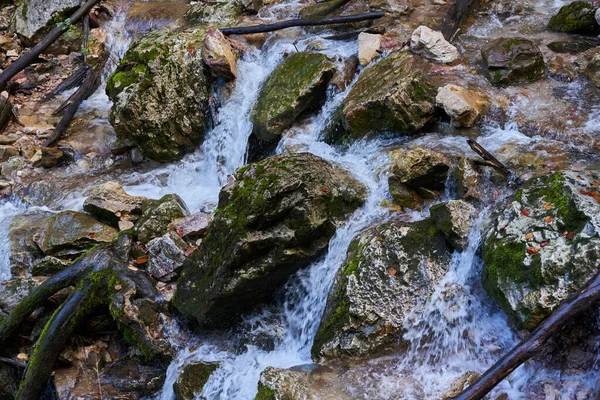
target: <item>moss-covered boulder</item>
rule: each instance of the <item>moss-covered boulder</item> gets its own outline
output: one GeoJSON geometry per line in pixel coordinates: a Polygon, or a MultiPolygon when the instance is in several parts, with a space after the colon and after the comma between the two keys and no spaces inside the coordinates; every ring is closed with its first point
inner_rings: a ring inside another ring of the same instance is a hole
{"type": "Polygon", "coordinates": [[[574,1],[560,8],[557,14],[552,17],[549,22],[548,28],[555,31],[570,33],[574,33],[596,35],[600,33],[600,26],[595,18],[595,13],[598,8],[588,2],[580,1],[574,1]]]}
{"type": "Polygon", "coordinates": [[[482,55],[486,70],[487,77],[493,84],[500,85],[507,85],[520,82],[532,82],[540,79],[545,76],[545,63],[541,52],[538,46],[530,40],[523,38],[499,38],[490,44],[482,50],[482,55]]]}
{"type": "Polygon", "coordinates": [[[600,47],[595,47],[582,53],[578,56],[577,61],[580,67],[580,71],[597,86],[600,87],[600,47]]]}
{"type": "Polygon", "coordinates": [[[350,244],[346,260],[338,272],[327,300],[326,307],[312,347],[313,358],[366,355],[375,351],[398,347],[402,339],[405,316],[411,312],[415,312],[431,295],[445,273],[450,261],[451,254],[444,237],[438,230],[432,218],[412,223],[392,222],[379,225],[360,234],[350,244]]]}
{"type": "Polygon", "coordinates": [[[217,362],[201,362],[193,362],[185,366],[178,378],[173,384],[173,389],[175,396],[175,400],[195,400],[201,393],[203,388],[210,376],[221,364],[217,362]]]}
{"type": "Polygon", "coordinates": [[[584,285],[587,280],[597,272],[597,265],[600,254],[600,198],[597,187],[598,173],[589,174],[565,171],[530,180],[517,191],[513,200],[498,216],[484,242],[483,249],[484,266],[482,278],[483,285],[488,293],[519,325],[532,330],[565,299],[584,285]]]}
{"type": "Polygon", "coordinates": [[[212,24],[229,25],[234,22],[242,16],[243,7],[240,1],[207,0],[203,0],[192,5],[189,10],[185,13],[184,18],[186,22],[193,25],[212,24]]]}
{"type": "Polygon", "coordinates": [[[436,198],[445,187],[452,161],[449,156],[431,150],[420,148],[411,149],[401,148],[390,153],[391,159],[390,171],[388,179],[389,190],[396,203],[402,207],[409,208],[418,208],[424,200],[436,198]]]}
{"type": "Polygon", "coordinates": [[[279,287],[285,283],[289,276],[312,262],[325,252],[336,228],[366,200],[366,188],[345,170],[309,153],[295,153],[272,157],[240,168],[233,176],[231,183],[222,189],[215,218],[199,248],[190,255],[184,264],[173,303],[178,310],[186,316],[195,318],[201,325],[226,325],[235,322],[236,316],[272,299],[279,287]]]}
{"type": "Polygon", "coordinates": [[[335,66],[331,60],[323,54],[308,52],[298,52],[287,57],[271,74],[262,87],[250,118],[253,124],[253,135],[258,139],[265,142],[277,142],[286,128],[290,126],[299,115],[308,109],[318,106],[325,100],[327,85],[335,71],[335,66]]]}
{"type": "Polygon", "coordinates": [[[139,242],[145,245],[153,239],[161,236],[167,232],[170,224],[174,221],[189,215],[189,211],[183,200],[177,194],[168,194],[157,200],[146,199],[142,203],[141,207],[142,211],[142,215],[136,223],[134,228],[137,234],[139,242]]]}
{"type": "Polygon", "coordinates": [[[326,366],[302,365],[287,369],[268,367],[261,373],[258,385],[258,390],[254,400],[277,400],[282,399],[325,400],[342,400],[354,398],[362,398],[348,388],[345,381],[341,379],[340,373],[333,368],[326,366]]]}
{"type": "Polygon", "coordinates": [[[73,258],[83,253],[97,244],[102,243],[108,243],[113,241],[117,234],[117,230],[114,228],[99,222],[87,214],[73,211],[64,211],[54,215],[44,222],[44,223],[34,236],[34,240],[42,251],[47,255],[51,255],[62,258],[73,258]]]}
{"type": "Polygon", "coordinates": [[[454,249],[460,252],[464,251],[468,243],[468,238],[476,212],[475,206],[462,200],[452,200],[447,202],[436,204],[430,208],[430,214],[440,232],[444,235],[449,245],[454,249]]]}
{"type": "Polygon", "coordinates": [[[437,89],[436,85],[427,79],[425,74],[430,65],[420,57],[412,55],[406,52],[396,51],[363,71],[342,105],[343,124],[346,129],[353,137],[360,138],[370,134],[379,134],[391,132],[403,135],[415,133],[425,126],[433,118],[437,89]]]}
{"type": "Polygon", "coordinates": [[[80,6],[80,0],[26,0],[21,2],[13,15],[13,19],[11,23],[11,29],[25,39],[34,40],[40,39],[44,34],[61,22],[75,10],[80,6]]]}

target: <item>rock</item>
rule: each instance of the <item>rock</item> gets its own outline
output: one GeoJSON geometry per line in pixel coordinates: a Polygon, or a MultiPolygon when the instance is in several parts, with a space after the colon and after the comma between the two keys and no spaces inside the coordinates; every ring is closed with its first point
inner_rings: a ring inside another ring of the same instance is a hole
{"type": "Polygon", "coordinates": [[[207,235],[198,248],[186,259],[173,302],[174,306],[186,316],[195,318],[201,325],[229,325],[236,320],[236,316],[272,299],[278,288],[286,282],[289,276],[312,262],[325,252],[337,226],[366,200],[366,188],[346,171],[310,153],[293,153],[276,156],[238,169],[230,182],[220,193],[218,210],[207,235]]]}
{"type": "Polygon", "coordinates": [[[250,119],[253,124],[253,135],[261,141],[271,143],[278,142],[284,130],[291,125],[300,114],[310,108],[316,107],[325,100],[327,86],[335,70],[335,65],[328,57],[320,53],[304,52],[298,52],[287,57],[273,72],[262,86],[256,103],[252,111],[250,119]]]}
{"type": "Polygon", "coordinates": [[[218,24],[221,26],[233,26],[242,15],[242,7],[240,2],[236,1],[206,0],[205,1],[197,2],[188,10],[184,16],[184,18],[190,25],[197,25],[218,24]]]}
{"type": "Polygon", "coordinates": [[[57,24],[62,21],[80,6],[80,0],[26,0],[22,2],[14,13],[14,18],[11,24],[12,30],[24,38],[32,40],[38,39],[57,24]]]}
{"type": "Polygon", "coordinates": [[[85,201],[83,207],[85,211],[93,215],[101,221],[113,226],[117,226],[120,221],[135,221],[141,216],[142,210],[142,202],[146,199],[141,196],[132,196],[126,193],[120,184],[116,182],[109,181],[93,188],[89,193],[88,197],[85,201]]]}
{"type": "MultiPolygon", "coordinates": [[[[0,93],[0,132],[3,131],[6,126],[11,119],[13,115],[13,108],[11,103],[8,98],[8,94],[5,92],[0,93]]],[[[0,140],[0,144],[13,144],[11,143],[2,143],[0,140]]],[[[1,59],[0,57],[0,61],[2,61],[1,59]]]]}
{"type": "Polygon", "coordinates": [[[450,247],[460,252],[465,250],[468,243],[468,237],[476,214],[476,210],[474,206],[462,200],[453,200],[435,205],[430,208],[431,217],[434,221],[437,228],[445,237],[450,247]]]}
{"type": "Polygon", "coordinates": [[[598,8],[589,3],[582,1],[574,1],[560,8],[559,12],[550,19],[548,26],[549,29],[560,32],[596,35],[600,33],[600,26],[595,17],[595,14],[598,8]]]}
{"type": "Polygon", "coordinates": [[[577,59],[577,63],[579,64],[581,72],[597,86],[600,87],[600,47],[596,47],[586,51],[579,55],[577,59]]]}
{"type": "Polygon", "coordinates": [[[456,181],[458,194],[462,199],[470,201],[475,200],[481,200],[484,191],[483,182],[483,177],[481,174],[480,168],[476,165],[474,161],[462,156],[458,162],[454,171],[454,177],[456,181]]]}
{"type": "Polygon", "coordinates": [[[2,162],[1,172],[2,176],[8,178],[12,178],[14,174],[25,167],[25,158],[18,156],[13,156],[6,161],[2,162]]]}
{"type": "Polygon", "coordinates": [[[46,280],[46,278],[40,277],[35,277],[33,278],[17,278],[5,281],[0,281],[0,310],[5,313],[10,313],[14,308],[20,304],[22,300],[28,296],[33,290],[46,280]]]}
{"type": "Polygon", "coordinates": [[[300,18],[310,19],[317,20],[322,19],[339,10],[344,5],[350,1],[348,0],[331,0],[333,1],[322,2],[306,6],[301,9],[299,14],[300,18]]]}
{"type": "MultiPolygon", "coordinates": [[[[467,388],[475,382],[482,375],[478,373],[473,371],[467,371],[456,379],[452,384],[452,389],[450,390],[442,396],[442,400],[445,400],[453,398],[459,395],[467,388]]],[[[498,398],[494,399],[498,400],[498,398]]]]}
{"type": "Polygon", "coordinates": [[[4,363],[0,364],[0,398],[8,400],[12,400],[16,398],[16,395],[18,391],[22,372],[15,367],[4,363]]]}
{"type": "Polygon", "coordinates": [[[89,215],[73,211],[64,211],[54,215],[45,221],[44,223],[34,236],[34,240],[46,255],[51,255],[63,258],[74,258],[99,243],[104,243],[111,242],[115,238],[117,233],[116,229],[95,220],[89,215]]]}
{"type": "Polygon", "coordinates": [[[185,366],[177,379],[173,384],[173,389],[175,396],[175,400],[193,400],[201,393],[204,386],[213,372],[220,366],[220,362],[200,362],[193,362],[185,366]]]}
{"type": "Polygon", "coordinates": [[[316,335],[312,349],[312,358],[367,355],[376,351],[392,348],[398,350],[402,345],[405,317],[410,313],[417,312],[432,294],[445,273],[451,257],[443,235],[437,230],[432,218],[412,223],[390,222],[374,227],[358,235],[350,244],[346,260],[338,272],[328,297],[325,310],[316,335]]]}
{"type": "Polygon", "coordinates": [[[548,48],[557,53],[562,53],[575,54],[580,53],[589,49],[600,45],[600,41],[596,38],[582,37],[574,37],[566,41],[560,41],[552,42],[548,44],[548,48]]]}
{"type": "MultiPolygon", "coordinates": [[[[106,91],[113,104],[110,115],[110,119],[120,139],[126,141],[130,140],[139,148],[144,156],[157,161],[165,162],[180,158],[186,153],[194,150],[202,142],[207,126],[206,116],[211,89],[211,84],[208,74],[199,54],[203,46],[208,26],[171,30],[165,27],[147,35],[130,47],[117,69],[108,79],[106,91]]],[[[201,2],[192,7],[191,11],[198,5],[202,6],[209,3],[201,2]]],[[[235,22],[231,20],[222,20],[223,24],[235,22]]],[[[225,8],[229,3],[219,2],[225,8]]]]}
{"type": "Polygon", "coordinates": [[[24,213],[13,218],[10,224],[8,238],[10,242],[10,254],[9,258],[12,274],[18,276],[27,276],[31,271],[31,269],[44,255],[33,239],[34,234],[37,232],[51,214],[47,212],[35,213],[24,213]]]}
{"type": "Polygon", "coordinates": [[[444,190],[448,174],[451,164],[451,160],[446,155],[422,148],[410,149],[401,148],[390,153],[392,161],[388,181],[390,188],[390,192],[396,203],[403,207],[412,208],[417,208],[422,203],[423,199],[431,199],[437,197],[440,191],[444,190]]]}
{"type": "Polygon", "coordinates": [[[145,398],[153,395],[160,391],[166,378],[166,366],[161,363],[155,363],[147,364],[143,360],[134,358],[127,358],[127,359],[116,361],[105,366],[102,376],[102,382],[113,386],[118,394],[130,393],[133,398],[145,398]]]}
{"type": "Polygon", "coordinates": [[[15,189],[15,193],[22,201],[35,206],[48,206],[52,201],[57,199],[62,194],[54,183],[47,180],[38,180],[22,186],[17,186],[15,189]]]}
{"type": "Polygon", "coordinates": [[[9,158],[19,156],[20,154],[19,150],[13,146],[7,145],[0,145],[0,162],[4,162],[8,160],[9,158]]]}
{"type": "Polygon", "coordinates": [[[425,78],[424,73],[429,67],[416,57],[404,52],[396,51],[363,71],[342,105],[342,122],[347,131],[355,138],[361,138],[367,135],[394,132],[400,134],[409,134],[417,132],[433,118],[436,89],[434,85],[425,78]]]}
{"type": "Polygon", "coordinates": [[[147,246],[149,258],[148,263],[148,270],[152,276],[161,281],[168,282],[174,277],[174,272],[182,266],[186,258],[185,253],[189,246],[176,234],[171,232],[150,241],[147,246]]]}
{"type": "Polygon", "coordinates": [[[120,231],[123,231],[128,230],[134,228],[135,224],[134,223],[130,221],[120,220],[118,223],[118,227],[120,231]]]}
{"type": "Polygon", "coordinates": [[[206,34],[204,41],[204,45],[202,49],[202,59],[209,69],[213,77],[218,78],[220,77],[228,81],[237,78],[236,58],[229,41],[219,30],[211,29],[206,34]]]}
{"type": "Polygon", "coordinates": [[[183,218],[177,219],[170,224],[168,228],[175,231],[181,237],[190,240],[195,240],[203,238],[206,234],[210,226],[214,219],[214,215],[200,212],[183,218]]]}
{"type": "Polygon", "coordinates": [[[600,24],[600,7],[597,11],[596,9],[595,18],[597,23],[600,24]]]}
{"type": "Polygon", "coordinates": [[[499,85],[507,85],[520,82],[532,82],[543,78],[545,74],[545,64],[540,50],[537,45],[530,40],[522,38],[499,38],[486,47],[482,51],[482,55],[485,66],[488,79],[494,84],[499,85]]]}
{"type": "Polygon", "coordinates": [[[443,64],[451,63],[457,60],[460,56],[456,47],[451,44],[446,40],[441,32],[434,31],[426,26],[420,25],[412,34],[410,44],[411,51],[424,57],[443,64]]]}
{"type": "Polygon", "coordinates": [[[489,106],[489,100],[483,92],[467,89],[463,87],[455,85],[446,85],[438,90],[436,101],[437,105],[443,108],[446,113],[451,117],[452,124],[456,127],[472,127],[480,118],[489,106]]]}
{"type": "Polygon", "coordinates": [[[142,32],[147,32],[162,28],[165,26],[173,23],[184,16],[186,12],[190,9],[190,5],[185,2],[175,0],[159,1],[155,1],[143,2],[135,1],[127,13],[125,26],[128,31],[134,34],[142,32]]]}
{"type": "Polygon", "coordinates": [[[372,34],[365,32],[361,32],[358,37],[358,58],[360,65],[365,66],[369,64],[374,58],[378,56],[381,46],[382,35],[378,34],[372,34]]]}
{"type": "Polygon", "coordinates": [[[48,169],[56,167],[61,165],[65,163],[68,159],[68,155],[60,149],[47,147],[41,147],[41,166],[48,169]]]}
{"type": "Polygon", "coordinates": [[[262,6],[263,6],[263,0],[241,0],[241,3],[244,9],[244,11],[250,14],[257,14],[262,6]]]}
{"type": "Polygon", "coordinates": [[[162,236],[168,229],[169,224],[177,219],[189,215],[189,211],[183,200],[175,194],[164,195],[160,200],[151,200],[147,199],[142,202],[142,215],[135,225],[135,229],[138,235],[138,240],[144,245],[154,238],[162,236]]]}
{"type": "Polygon", "coordinates": [[[344,60],[343,67],[336,72],[330,81],[330,85],[335,86],[342,92],[346,90],[349,85],[352,81],[358,70],[359,62],[357,55],[353,55],[344,60]]]}
{"type": "Polygon", "coordinates": [[[31,270],[32,275],[37,276],[51,276],[63,270],[71,264],[58,258],[50,256],[47,256],[36,262],[32,267],[31,270]]]}
{"type": "Polygon", "coordinates": [[[482,277],[483,286],[491,297],[521,326],[532,330],[564,300],[584,285],[597,271],[596,261],[600,255],[600,199],[594,181],[600,177],[597,173],[580,174],[576,172],[564,171],[529,180],[517,191],[513,200],[496,218],[483,246],[484,267],[482,277]]]}

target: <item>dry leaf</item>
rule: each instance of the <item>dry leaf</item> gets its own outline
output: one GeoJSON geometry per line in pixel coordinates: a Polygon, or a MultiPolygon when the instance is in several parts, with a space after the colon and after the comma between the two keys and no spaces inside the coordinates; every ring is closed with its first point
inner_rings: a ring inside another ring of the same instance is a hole
{"type": "Polygon", "coordinates": [[[544,205],[544,209],[547,210],[551,210],[553,208],[552,204],[547,203],[547,204],[544,205]]]}
{"type": "Polygon", "coordinates": [[[322,187],[322,191],[325,193],[326,193],[330,190],[326,187],[322,187]]]}
{"type": "Polygon", "coordinates": [[[554,217],[552,216],[546,216],[544,219],[545,223],[550,224],[554,219],[554,217]]]}
{"type": "Polygon", "coordinates": [[[149,259],[149,256],[147,255],[143,255],[139,257],[135,260],[135,262],[136,264],[141,265],[147,263],[149,259]]]}
{"type": "Polygon", "coordinates": [[[193,246],[191,247],[184,252],[184,254],[186,257],[190,255],[197,247],[198,246],[193,246]]]}
{"type": "Polygon", "coordinates": [[[573,240],[575,236],[575,233],[573,232],[568,232],[568,231],[564,233],[565,237],[569,240],[573,240]]]}
{"type": "Polygon", "coordinates": [[[527,253],[532,256],[534,256],[538,253],[540,249],[539,249],[535,247],[531,246],[527,248],[527,253]]]}
{"type": "Polygon", "coordinates": [[[92,232],[88,234],[88,236],[89,238],[94,239],[96,235],[94,232],[92,232]]]}
{"type": "Polygon", "coordinates": [[[390,276],[395,277],[397,273],[397,270],[392,266],[391,266],[388,268],[388,272],[390,276]]]}
{"type": "Polygon", "coordinates": [[[183,229],[179,228],[181,229],[177,229],[176,232],[176,233],[180,238],[184,236],[184,232],[183,229]]]}
{"type": "Polygon", "coordinates": [[[525,209],[522,209],[521,211],[521,215],[526,216],[526,217],[530,215],[530,214],[529,210],[525,209]]]}
{"type": "Polygon", "coordinates": [[[379,237],[376,237],[376,240],[379,242],[383,242],[383,239],[379,237]]]}
{"type": "Polygon", "coordinates": [[[540,242],[540,245],[542,248],[548,246],[549,244],[549,242],[547,241],[544,241],[540,242]]]}
{"type": "Polygon", "coordinates": [[[534,233],[532,232],[530,232],[525,235],[525,239],[528,241],[532,239],[534,237],[534,233]]]}

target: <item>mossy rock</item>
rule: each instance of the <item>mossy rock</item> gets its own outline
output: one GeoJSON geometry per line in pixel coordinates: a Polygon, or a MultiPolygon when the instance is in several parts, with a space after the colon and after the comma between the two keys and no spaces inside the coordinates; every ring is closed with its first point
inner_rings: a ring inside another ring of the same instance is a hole
{"type": "Polygon", "coordinates": [[[381,224],[358,235],[350,244],[346,260],[338,272],[327,300],[326,308],[317,331],[312,349],[313,359],[345,356],[361,356],[385,349],[397,349],[402,345],[405,317],[425,302],[445,274],[451,259],[451,251],[432,218],[412,223],[394,222],[381,224]]]}
{"type": "Polygon", "coordinates": [[[514,37],[516,38],[499,38],[486,47],[481,51],[486,70],[486,74],[491,83],[498,85],[508,85],[521,82],[532,82],[540,79],[545,76],[545,63],[541,52],[538,46],[529,39],[514,37]]]}
{"type": "Polygon", "coordinates": [[[549,29],[556,31],[568,33],[576,33],[581,34],[596,35],[600,33],[600,26],[595,18],[595,13],[598,8],[588,2],[580,1],[574,1],[560,8],[557,14],[550,19],[548,26],[549,29]]]}
{"type": "Polygon", "coordinates": [[[178,378],[173,384],[173,389],[175,396],[175,400],[195,400],[200,394],[204,386],[210,377],[210,376],[221,364],[217,362],[193,362],[185,366],[178,378]]]}
{"type": "Polygon", "coordinates": [[[273,72],[266,81],[261,89],[256,103],[252,111],[250,118],[253,124],[253,135],[263,142],[277,142],[286,128],[290,126],[298,116],[306,110],[320,106],[325,99],[327,86],[335,71],[335,66],[331,60],[323,54],[308,52],[298,52],[287,57],[273,72]]]}
{"type": "Polygon", "coordinates": [[[232,325],[238,315],[271,300],[278,289],[286,282],[290,275],[314,261],[327,250],[328,244],[336,229],[354,211],[366,200],[366,188],[345,170],[309,153],[294,153],[272,157],[236,170],[231,183],[222,189],[215,218],[200,246],[185,261],[173,301],[174,306],[185,316],[195,318],[201,326],[232,325]]]}
{"type": "Polygon", "coordinates": [[[342,105],[343,124],[349,134],[356,138],[360,138],[370,135],[393,133],[397,135],[413,134],[419,131],[433,118],[437,91],[437,86],[424,75],[431,66],[420,57],[412,55],[406,52],[396,51],[363,71],[342,105]]]}
{"type": "Polygon", "coordinates": [[[255,400],[276,400],[275,391],[267,386],[259,382],[258,385],[258,391],[254,399],[255,400]]]}
{"type": "Polygon", "coordinates": [[[552,42],[548,44],[548,48],[554,52],[562,54],[564,53],[571,54],[577,54],[598,46],[600,45],[600,41],[596,38],[582,37],[575,37],[571,39],[564,41],[558,41],[552,42]]]}
{"type": "Polygon", "coordinates": [[[595,172],[587,174],[567,171],[529,180],[518,190],[512,202],[497,217],[483,244],[484,267],[481,282],[491,298],[507,312],[519,326],[532,330],[564,300],[580,288],[596,273],[600,250],[600,207],[595,181],[600,175],[595,172]]]}
{"type": "Polygon", "coordinates": [[[337,11],[351,0],[333,0],[331,1],[323,2],[310,5],[305,7],[301,9],[299,14],[300,18],[310,19],[315,20],[319,20],[327,17],[331,14],[337,11]]]}
{"type": "Polygon", "coordinates": [[[157,200],[153,200],[147,199],[142,201],[141,210],[142,208],[142,215],[136,223],[134,228],[137,234],[139,241],[144,245],[153,239],[161,236],[167,232],[169,224],[179,218],[182,218],[190,214],[186,205],[182,199],[176,194],[168,194],[157,200]]]}
{"type": "Polygon", "coordinates": [[[238,20],[242,16],[243,8],[241,2],[237,1],[209,0],[202,1],[192,5],[189,10],[185,13],[184,18],[189,24],[193,25],[214,24],[218,24],[222,26],[229,25],[233,22],[238,20]]]}
{"type": "Polygon", "coordinates": [[[10,29],[19,35],[27,41],[34,42],[39,40],[59,23],[61,23],[78,8],[80,4],[80,0],[25,0],[20,2],[18,7],[14,12],[10,29]]]}

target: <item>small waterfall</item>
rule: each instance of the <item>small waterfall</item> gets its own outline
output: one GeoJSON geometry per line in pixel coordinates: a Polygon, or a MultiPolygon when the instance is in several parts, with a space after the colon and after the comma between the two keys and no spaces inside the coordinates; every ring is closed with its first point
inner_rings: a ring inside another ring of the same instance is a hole
{"type": "Polygon", "coordinates": [[[10,253],[11,249],[9,237],[9,229],[13,218],[23,212],[24,207],[16,202],[4,201],[0,203],[0,281],[11,279],[10,253]]]}

